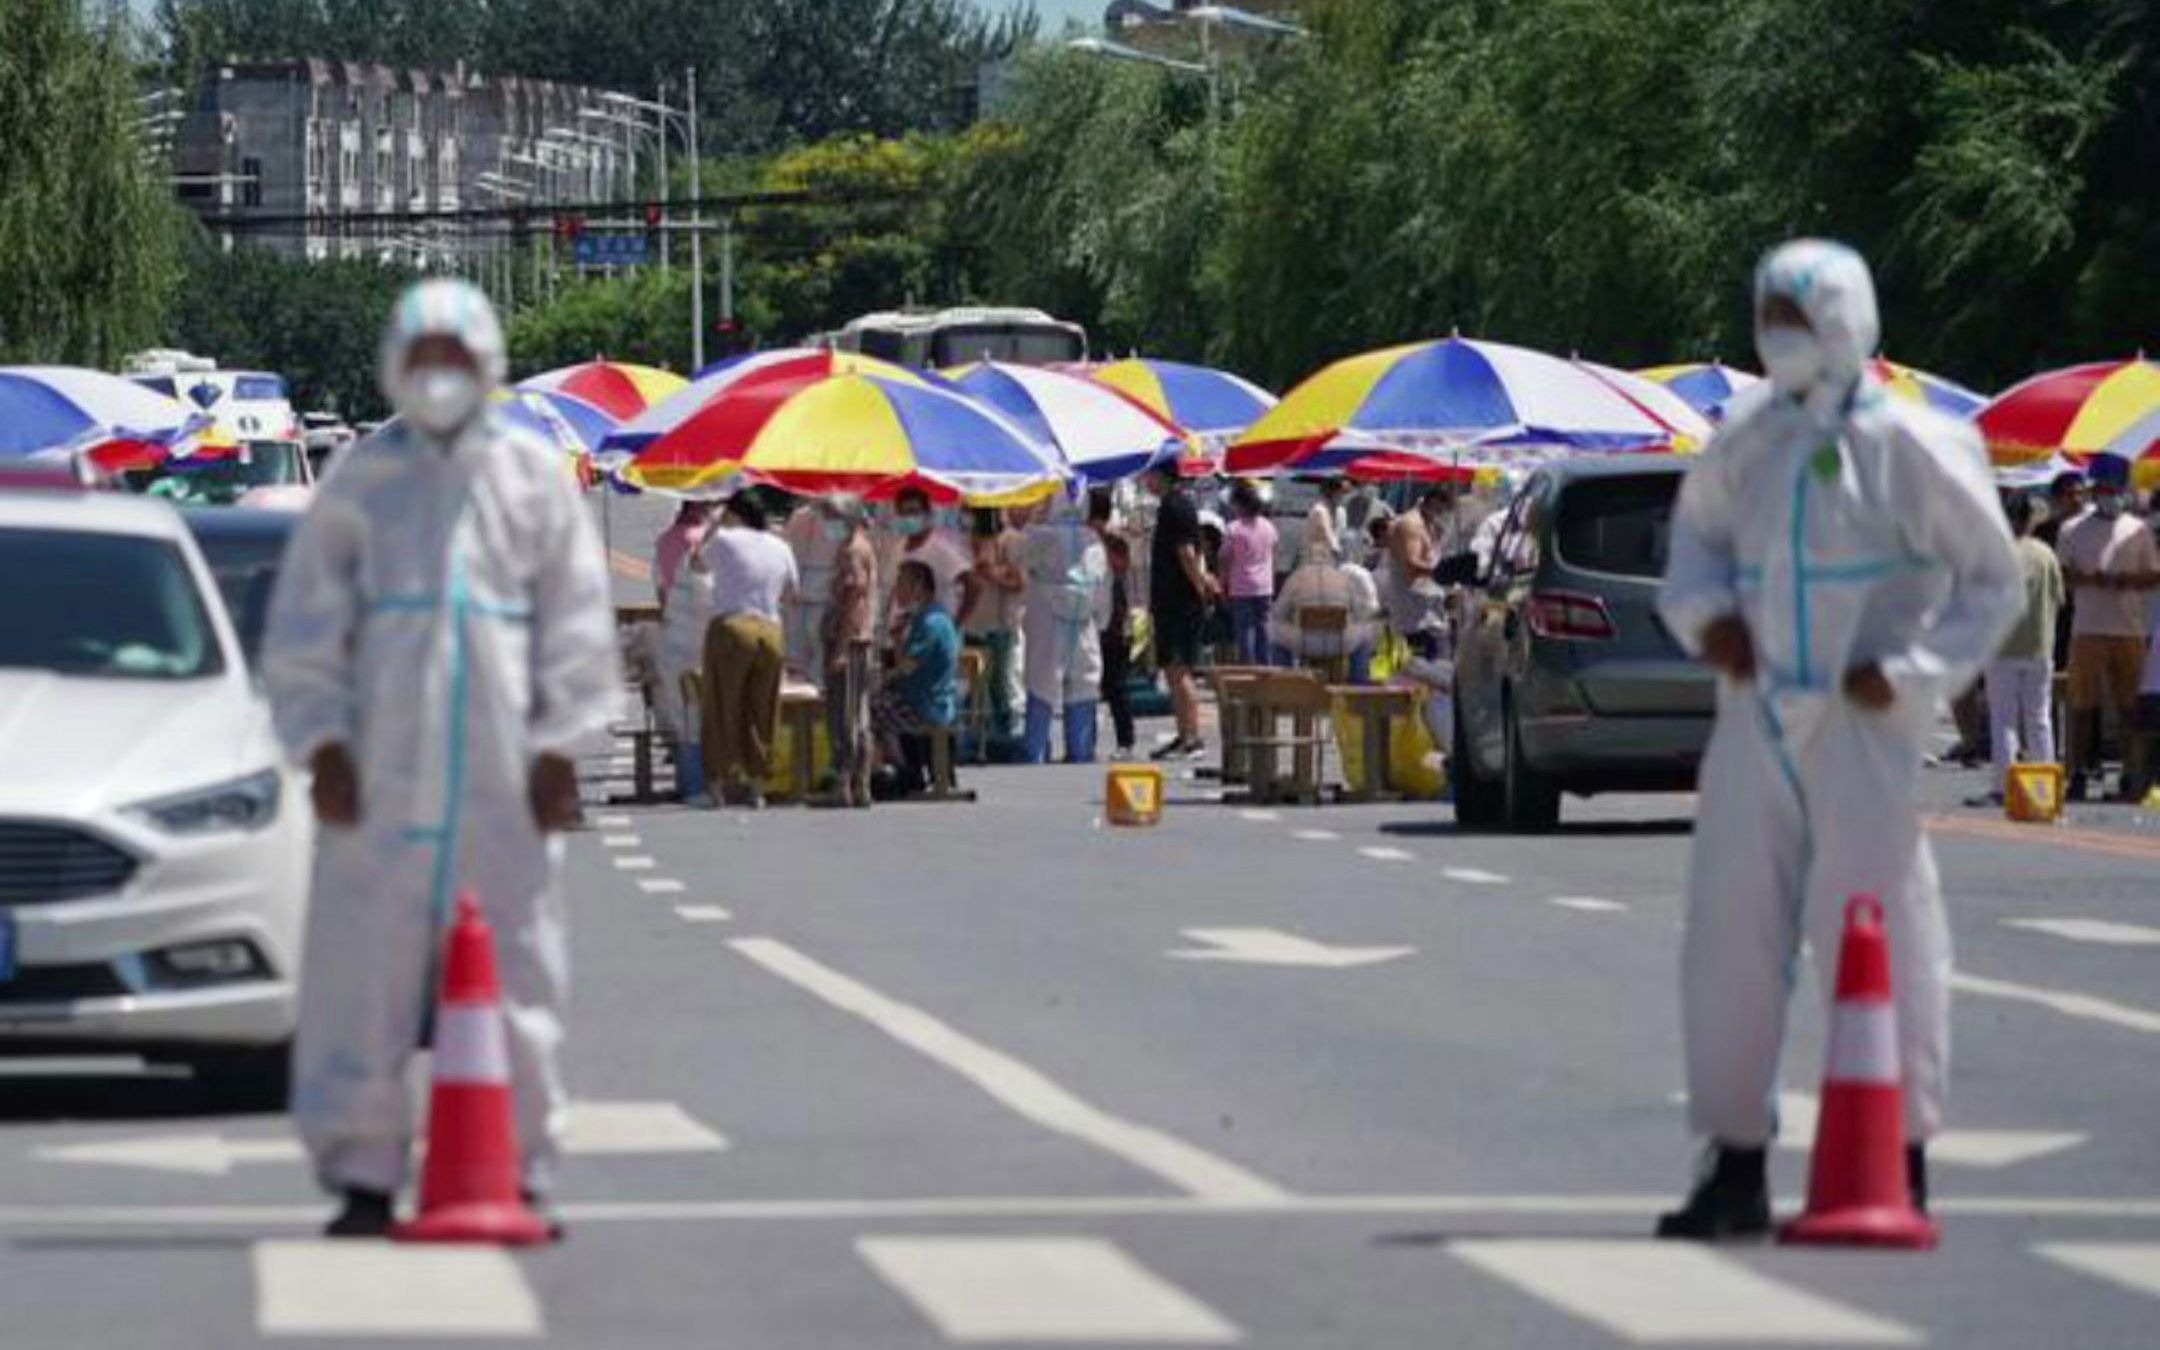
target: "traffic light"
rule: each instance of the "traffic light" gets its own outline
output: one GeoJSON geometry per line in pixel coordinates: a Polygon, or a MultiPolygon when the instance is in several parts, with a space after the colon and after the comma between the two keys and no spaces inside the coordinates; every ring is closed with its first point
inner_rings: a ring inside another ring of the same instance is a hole
{"type": "Polygon", "coordinates": [[[662,223],[663,211],[662,205],[655,201],[648,201],[644,206],[644,217],[648,231],[657,231],[662,223]]]}

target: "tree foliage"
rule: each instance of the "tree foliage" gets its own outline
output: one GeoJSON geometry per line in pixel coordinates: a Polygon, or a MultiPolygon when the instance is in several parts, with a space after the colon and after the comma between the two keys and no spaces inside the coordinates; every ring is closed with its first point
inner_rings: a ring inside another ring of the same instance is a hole
{"type": "Polygon", "coordinates": [[[77,0],[10,0],[0,44],[0,359],[109,365],[156,334],[171,271],[178,218],[162,179],[164,168],[145,157],[134,134],[134,84],[123,32],[87,30],[77,0]]]}

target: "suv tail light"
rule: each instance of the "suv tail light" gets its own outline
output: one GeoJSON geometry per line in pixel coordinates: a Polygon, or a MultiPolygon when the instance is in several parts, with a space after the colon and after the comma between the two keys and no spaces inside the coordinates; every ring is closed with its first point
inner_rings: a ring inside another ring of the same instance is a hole
{"type": "Polygon", "coordinates": [[[1531,633],[1540,638],[1558,640],[1610,640],[1616,636],[1616,629],[1604,602],[1597,597],[1572,592],[1540,591],[1532,594],[1528,603],[1527,619],[1531,633]]]}

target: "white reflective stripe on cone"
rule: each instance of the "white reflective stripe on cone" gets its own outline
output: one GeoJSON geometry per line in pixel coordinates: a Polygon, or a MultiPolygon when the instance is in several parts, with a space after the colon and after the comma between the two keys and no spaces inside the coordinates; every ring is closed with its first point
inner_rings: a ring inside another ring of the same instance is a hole
{"type": "Polygon", "coordinates": [[[434,1081],[477,1086],[507,1086],[510,1073],[504,1024],[498,1007],[483,1005],[451,1005],[439,1010],[434,1039],[434,1081]]]}
{"type": "Polygon", "coordinates": [[[1830,1083],[1896,1085],[1900,1082],[1895,1008],[1890,1003],[1842,1003],[1835,1010],[1828,1051],[1826,1081],[1830,1083]]]}

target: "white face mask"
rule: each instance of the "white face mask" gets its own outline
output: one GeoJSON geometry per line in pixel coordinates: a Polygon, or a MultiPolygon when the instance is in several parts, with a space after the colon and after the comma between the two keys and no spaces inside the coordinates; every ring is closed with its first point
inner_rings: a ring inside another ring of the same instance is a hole
{"type": "Polygon", "coordinates": [[[472,372],[451,367],[430,367],[408,373],[400,393],[399,412],[422,431],[434,436],[448,438],[465,427],[481,410],[485,395],[479,380],[472,372]]]}
{"type": "Polygon", "coordinates": [[[2116,493],[2097,493],[2093,499],[2093,507],[2096,514],[2104,519],[2115,519],[2122,515],[2126,504],[2123,497],[2116,493]]]}
{"type": "Polygon", "coordinates": [[[1759,328],[1756,339],[1758,351],[1767,376],[1780,392],[1796,397],[1804,395],[1823,377],[1825,367],[1824,354],[1819,340],[1807,330],[1784,325],[1759,328]]]}

